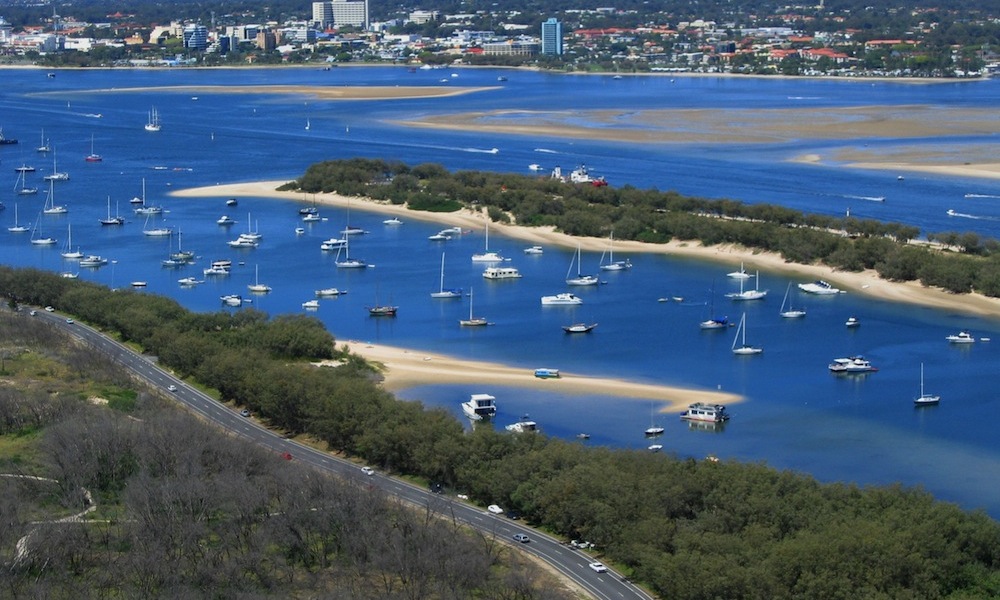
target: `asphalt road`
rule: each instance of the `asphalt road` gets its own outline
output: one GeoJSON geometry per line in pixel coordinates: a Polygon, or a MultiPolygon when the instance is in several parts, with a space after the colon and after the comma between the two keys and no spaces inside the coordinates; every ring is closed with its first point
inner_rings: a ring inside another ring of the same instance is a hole
{"type": "Polygon", "coordinates": [[[282,455],[290,455],[293,460],[325,472],[343,477],[367,478],[369,483],[407,502],[420,507],[430,506],[438,512],[474,528],[484,535],[493,536],[539,558],[594,598],[601,600],[652,600],[650,596],[611,569],[599,574],[588,566],[595,558],[578,549],[502,515],[497,515],[448,495],[435,493],[383,474],[364,475],[358,465],[285,438],[259,425],[252,419],[243,416],[163,370],[147,358],[80,322],[69,322],[63,314],[37,309],[34,317],[64,328],[73,335],[108,355],[151,385],[159,388],[189,409],[222,428],[282,455]],[[529,535],[530,543],[513,542],[512,536],[519,533],[529,535]],[[172,385],[177,388],[174,392],[167,389],[172,385]]]}

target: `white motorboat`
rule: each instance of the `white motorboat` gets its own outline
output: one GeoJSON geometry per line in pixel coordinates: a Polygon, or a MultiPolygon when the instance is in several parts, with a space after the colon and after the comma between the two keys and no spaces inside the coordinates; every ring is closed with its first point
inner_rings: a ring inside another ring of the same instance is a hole
{"type": "Polygon", "coordinates": [[[872,366],[868,360],[861,356],[853,356],[851,357],[834,359],[834,362],[828,365],[830,371],[836,373],[861,373],[874,372],[878,370],[876,367],[872,366]]]}
{"type": "Polygon", "coordinates": [[[711,404],[699,402],[689,405],[687,410],[679,417],[684,420],[695,421],[700,421],[718,423],[726,421],[730,418],[724,405],[716,404],[711,404]]]}
{"type": "Polygon", "coordinates": [[[850,316],[845,322],[845,326],[849,328],[854,328],[859,327],[861,323],[859,319],[854,316],[850,316]]]}
{"type": "Polygon", "coordinates": [[[731,272],[727,274],[727,277],[735,279],[748,279],[752,277],[745,269],[742,261],[740,267],[738,271],[731,272]]]}
{"type": "Polygon", "coordinates": [[[108,263],[108,259],[105,258],[98,255],[89,255],[80,260],[79,266],[83,267],[94,268],[103,266],[108,263]]]}
{"type": "Polygon", "coordinates": [[[341,295],[348,292],[345,290],[340,290],[337,288],[323,288],[315,291],[315,295],[319,297],[333,297],[341,295]]]}
{"type": "Polygon", "coordinates": [[[822,280],[816,280],[815,282],[803,283],[798,284],[798,288],[804,292],[819,295],[831,295],[845,293],[844,291],[834,287],[829,283],[822,280]]]}
{"type": "Polygon", "coordinates": [[[530,255],[538,255],[543,254],[543,250],[542,246],[534,245],[536,246],[532,246],[525,248],[523,252],[530,255]]]}
{"type": "Polygon", "coordinates": [[[531,420],[526,415],[518,422],[504,426],[506,430],[513,433],[525,433],[537,431],[538,429],[537,423],[531,420]]]}
{"type": "Polygon", "coordinates": [[[237,307],[242,305],[243,301],[242,297],[239,295],[225,295],[220,297],[220,301],[227,306],[237,307]]]}
{"type": "Polygon", "coordinates": [[[362,228],[348,225],[345,229],[341,230],[340,234],[347,235],[358,235],[370,233],[362,228]]]}
{"type": "Polygon", "coordinates": [[[445,253],[442,253],[441,260],[439,286],[439,290],[430,294],[432,298],[444,299],[459,298],[463,295],[463,290],[460,288],[444,288],[444,275],[445,253]]]}
{"type": "Polygon", "coordinates": [[[311,214],[306,214],[302,216],[301,220],[304,222],[317,222],[322,221],[321,216],[317,213],[309,213],[311,214]]]}
{"type": "Polygon", "coordinates": [[[400,219],[399,219],[395,217],[383,220],[383,224],[391,226],[395,226],[400,225],[403,223],[400,219]]]}
{"type": "Polygon", "coordinates": [[[615,261],[613,253],[613,230],[610,235],[609,244],[607,251],[609,260],[606,264],[604,261],[604,255],[603,253],[599,264],[599,268],[604,271],[618,271],[630,269],[632,265],[629,259],[615,261]]]}
{"type": "Polygon", "coordinates": [[[578,305],[583,303],[583,300],[571,293],[566,292],[557,294],[541,297],[541,305],[578,305]]]}
{"type": "Polygon", "coordinates": [[[226,267],[213,265],[202,270],[205,276],[228,276],[230,273],[230,269],[226,267]]]}
{"type": "Polygon", "coordinates": [[[924,389],[924,364],[921,362],[920,375],[920,395],[914,399],[914,404],[917,406],[925,406],[938,404],[940,400],[940,396],[926,393],[924,389]]]}
{"type": "Polygon", "coordinates": [[[217,219],[216,223],[221,226],[228,226],[232,225],[237,222],[228,215],[224,215],[217,219]]]}
{"type": "Polygon", "coordinates": [[[493,418],[496,414],[497,409],[494,395],[484,394],[472,394],[469,400],[462,403],[462,409],[465,415],[470,419],[476,421],[487,421],[493,418]]]}
{"type": "Polygon", "coordinates": [[[230,247],[235,248],[247,249],[252,248],[257,248],[260,244],[255,240],[244,235],[246,234],[240,234],[237,239],[226,242],[230,247]]]}
{"type": "Polygon", "coordinates": [[[788,303],[788,298],[790,290],[791,282],[789,282],[786,288],[785,296],[784,296],[781,307],[779,311],[779,315],[784,318],[801,318],[807,315],[805,309],[795,309],[791,307],[790,303],[788,303]],[[786,304],[788,304],[788,309],[786,310],[786,304]]]}
{"type": "Polygon", "coordinates": [[[581,249],[579,243],[577,253],[571,261],[566,277],[565,281],[567,285],[580,286],[590,286],[595,285],[600,282],[597,277],[590,275],[586,275],[582,274],[581,259],[581,249]],[[577,267],[577,273],[575,277],[571,276],[572,271],[574,264],[574,260],[577,267]]]}
{"type": "Polygon", "coordinates": [[[754,278],[755,280],[755,288],[751,290],[744,290],[744,279],[740,279],[740,291],[738,292],[727,293],[726,297],[736,301],[746,301],[763,299],[767,294],[767,290],[759,290],[759,271],[754,278]]]}
{"type": "Polygon", "coordinates": [[[433,241],[447,241],[453,238],[452,236],[443,232],[439,232],[428,237],[428,240],[433,241]]]}
{"type": "Polygon", "coordinates": [[[590,324],[584,323],[574,323],[574,324],[563,326],[562,329],[567,333],[589,333],[599,324],[595,323],[590,324]]]}
{"type": "Polygon", "coordinates": [[[190,287],[202,283],[202,280],[198,280],[195,278],[190,276],[178,279],[178,283],[182,286],[186,287],[190,287]]]}
{"type": "Polygon", "coordinates": [[[490,267],[484,270],[483,275],[485,279],[491,280],[514,279],[523,277],[515,267],[490,267]]]}
{"type": "Polygon", "coordinates": [[[974,343],[976,340],[969,330],[963,330],[958,333],[946,336],[946,340],[951,343],[958,344],[965,344],[974,343]]]}
{"type": "Polygon", "coordinates": [[[338,250],[342,248],[348,244],[347,238],[330,238],[320,243],[321,250],[326,251],[338,250]]]}
{"type": "Polygon", "coordinates": [[[309,310],[311,309],[314,310],[319,308],[320,304],[318,300],[312,299],[302,303],[302,308],[309,310]]]}
{"type": "Polygon", "coordinates": [[[746,313],[743,313],[732,345],[732,353],[738,355],[755,355],[763,352],[763,348],[753,346],[746,343],[746,313]]]}

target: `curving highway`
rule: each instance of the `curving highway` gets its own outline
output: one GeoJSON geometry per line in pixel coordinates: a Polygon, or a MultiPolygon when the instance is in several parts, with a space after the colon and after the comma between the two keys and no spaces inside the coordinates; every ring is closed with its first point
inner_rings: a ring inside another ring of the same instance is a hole
{"type": "Polygon", "coordinates": [[[537,557],[592,597],[601,600],[653,600],[651,596],[612,570],[597,572],[588,565],[596,559],[582,551],[534,529],[446,495],[436,494],[401,480],[380,474],[364,475],[358,465],[285,438],[261,426],[165,371],[145,357],[94,329],[57,313],[39,310],[31,312],[32,317],[65,329],[72,335],[108,355],[151,385],[159,388],[189,409],[227,431],[321,471],[343,477],[367,478],[371,484],[400,499],[417,506],[430,506],[439,512],[474,528],[483,534],[507,541],[519,549],[537,557]],[[512,537],[516,534],[526,534],[531,540],[527,543],[514,543],[512,537]]]}

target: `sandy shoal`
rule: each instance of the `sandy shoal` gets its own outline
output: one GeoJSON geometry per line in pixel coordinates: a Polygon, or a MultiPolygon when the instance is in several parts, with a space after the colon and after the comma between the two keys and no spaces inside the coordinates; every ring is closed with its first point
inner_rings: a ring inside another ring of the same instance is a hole
{"type": "Polygon", "coordinates": [[[405,348],[361,342],[346,342],[345,346],[368,361],[381,365],[385,376],[384,387],[392,391],[419,385],[442,384],[487,384],[538,389],[560,393],[577,393],[662,401],[661,412],[679,412],[695,401],[717,404],[733,404],[743,399],[739,395],[721,392],[635,382],[619,379],[591,377],[560,370],[560,378],[544,379],[535,377],[532,369],[513,367],[495,363],[465,360],[450,356],[405,348]]]}
{"type": "MultiPolygon", "coordinates": [[[[111,88],[90,90],[94,93],[125,93],[159,91],[165,92],[210,94],[214,93],[265,94],[284,94],[305,95],[324,100],[382,100],[423,98],[456,96],[496,89],[492,87],[452,87],[430,86],[326,86],[300,85],[272,85],[220,86],[201,85],[199,86],[178,86],[111,88]]],[[[61,92],[45,92],[45,94],[57,94],[61,92]]]]}
{"type": "Polygon", "coordinates": [[[763,109],[751,111],[735,109],[608,109],[577,111],[503,109],[427,116],[421,118],[395,122],[405,126],[489,133],[591,139],[598,137],[605,140],[639,143],[778,143],[804,139],[829,140],[851,140],[875,138],[934,138],[960,135],[985,136],[1000,134],[1000,118],[996,111],[970,108],[943,109],[922,105],[868,106],[823,109],[803,107],[763,109]]]}
{"type": "MultiPolygon", "coordinates": [[[[925,287],[918,282],[891,282],[880,278],[874,270],[855,272],[837,271],[824,265],[806,265],[787,262],[778,254],[757,251],[734,245],[705,246],[695,241],[671,241],[665,245],[615,239],[615,251],[620,254],[645,253],[705,260],[725,265],[728,270],[735,270],[742,262],[747,270],[777,273],[806,281],[823,279],[848,292],[884,300],[948,310],[965,314],[996,319],[1000,318],[1000,299],[987,297],[980,294],[952,294],[939,289],[925,287]]],[[[245,196],[276,198],[345,208],[349,206],[397,217],[404,221],[409,219],[437,223],[443,226],[458,226],[476,232],[484,230],[486,221],[484,215],[465,209],[452,213],[428,213],[409,210],[405,207],[358,197],[349,197],[333,193],[304,195],[300,192],[282,192],[275,189],[286,181],[261,181],[218,185],[174,191],[171,196],[192,198],[245,196]]],[[[602,238],[569,236],[550,227],[530,227],[490,222],[490,231],[531,245],[554,246],[573,249],[579,246],[585,251],[600,252],[606,249],[609,240],[602,238]]]]}

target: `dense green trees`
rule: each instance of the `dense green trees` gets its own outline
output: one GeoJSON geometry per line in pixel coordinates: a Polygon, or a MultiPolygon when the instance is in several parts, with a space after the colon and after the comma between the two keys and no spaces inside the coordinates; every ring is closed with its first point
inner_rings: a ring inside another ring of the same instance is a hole
{"type": "MultiPolygon", "coordinates": [[[[877,598],[984,597],[1000,593],[1000,525],[981,513],[966,513],[919,490],[898,487],[862,488],[845,484],[822,485],[809,477],[756,465],[668,457],[642,452],[588,447],[535,434],[513,434],[480,427],[468,434],[447,412],[397,400],[379,386],[375,371],[347,350],[334,351],[334,341],[314,319],[299,317],[270,319],[256,311],[194,315],[167,299],[124,291],[113,292],[79,280],[67,282],[55,274],[0,268],[0,292],[92,317],[91,324],[113,333],[127,331],[134,342],[159,356],[161,364],[218,391],[220,399],[248,407],[276,428],[307,433],[342,454],[360,457],[388,471],[438,482],[483,504],[498,503],[557,535],[592,541],[606,559],[615,561],[628,574],[667,598],[877,598]],[[333,357],[324,367],[310,362],[333,357]]],[[[135,491],[141,535],[177,536],[141,515],[160,514],[175,503],[186,511],[201,506],[200,513],[172,512],[185,535],[207,535],[212,529],[198,515],[246,513],[240,540],[252,536],[253,515],[275,514],[272,505],[242,508],[204,504],[217,493],[215,480],[192,487],[148,478],[152,462],[136,445],[137,421],[75,420],[88,436],[75,435],[73,427],[53,439],[75,460],[61,463],[59,476],[70,482],[62,492],[69,498],[83,486],[111,494],[135,491]],[[86,441],[93,432],[100,432],[100,445],[86,441]],[[96,457],[99,465],[76,464],[96,457]]],[[[343,538],[303,524],[287,524],[297,532],[286,539],[290,561],[311,566],[323,566],[343,538]]],[[[174,536],[169,545],[186,569],[206,550],[174,536]]],[[[409,561],[393,543],[372,539],[367,552],[409,561]]],[[[964,277],[922,260],[916,269],[941,277],[964,277]]],[[[261,563],[259,577],[283,579],[272,563],[261,563]]],[[[877,250],[858,244],[855,259],[864,263],[877,250]]],[[[286,502],[305,492],[290,484],[281,498],[286,502]]],[[[910,258],[902,255],[893,263],[902,271],[910,258]]],[[[725,221],[686,214],[682,219],[725,221]]],[[[775,234],[794,230],[773,225],[775,234]]],[[[752,222],[732,219],[741,228],[752,222]]],[[[391,518],[383,512],[369,518],[391,518]]],[[[981,257],[960,257],[972,263],[981,257]]]]}
{"type": "Polygon", "coordinates": [[[683,197],[674,192],[569,184],[546,177],[537,178],[503,173],[461,171],[451,174],[438,165],[407,166],[401,163],[366,159],[322,162],[309,167],[302,177],[281,188],[311,193],[335,191],[347,195],[363,196],[409,206],[412,210],[449,211],[463,207],[486,207],[492,220],[500,222],[512,221],[529,226],[552,226],[569,235],[603,237],[613,231],[616,238],[663,244],[672,240],[699,241],[705,245],[734,244],[777,253],[789,261],[807,264],[820,263],[844,271],[876,270],[882,277],[895,281],[914,281],[956,293],[976,292],[1000,298],[1000,242],[970,233],[946,232],[926,235],[937,247],[914,245],[920,229],[902,224],[810,214],[775,205],[683,197]]]}

